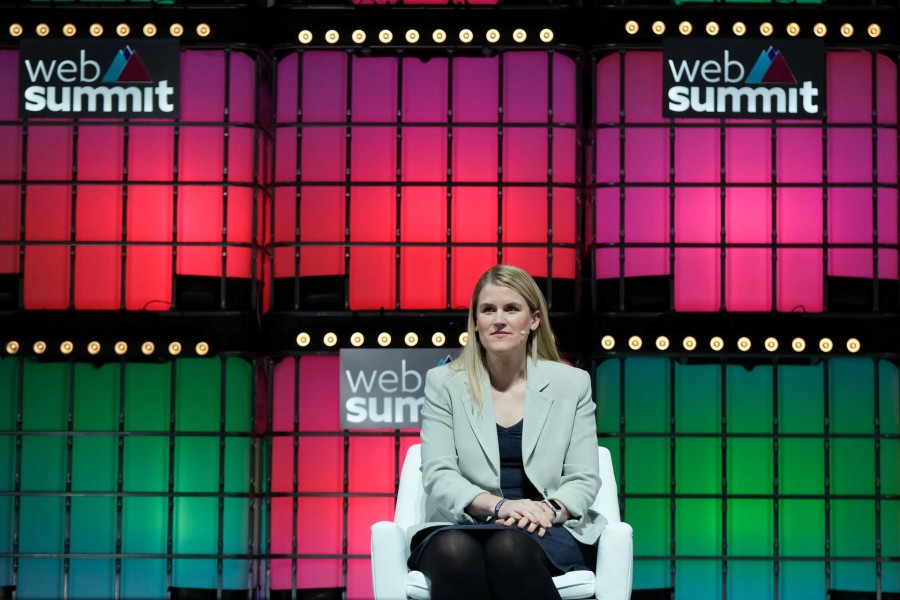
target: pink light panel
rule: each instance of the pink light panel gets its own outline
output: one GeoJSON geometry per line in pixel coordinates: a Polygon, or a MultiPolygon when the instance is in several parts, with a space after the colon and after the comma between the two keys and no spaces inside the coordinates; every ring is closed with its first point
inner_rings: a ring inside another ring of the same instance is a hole
{"type": "Polygon", "coordinates": [[[348,276],[350,309],[465,307],[474,278],[499,260],[522,266],[538,277],[575,278],[576,207],[575,62],[561,55],[542,52],[508,52],[501,57],[415,58],[370,58],[329,51],[309,51],[286,55],[278,62],[275,154],[274,277],[348,276]],[[552,253],[552,274],[548,264],[548,244],[552,253]]]}
{"type": "MultiPolygon", "coordinates": [[[[238,52],[184,50],[181,56],[181,116],[177,129],[171,120],[105,120],[81,121],[41,119],[29,120],[26,133],[20,124],[0,127],[0,181],[0,252],[0,273],[23,273],[25,309],[167,309],[171,301],[173,275],[196,275],[250,278],[253,258],[254,187],[259,185],[255,161],[256,83],[255,58],[238,52]],[[20,239],[19,229],[24,220],[24,237],[20,239]],[[18,255],[24,246],[24,262],[18,255]]],[[[0,119],[14,122],[18,119],[16,86],[0,89],[0,119]]],[[[17,81],[18,52],[0,50],[0,73],[6,81],[17,81]]]]}
{"type": "Polygon", "coordinates": [[[662,59],[661,52],[637,51],[604,56],[596,66],[596,177],[595,242],[600,245],[593,255],[598,279],[643,276],[672,276],[676,311],[685,311],[765,311],[823,311],[824,277],[829,276],[898,279],[897,194],[897,124],[896,65],[884,55],[859,52],[829,52],[827,59],[827,121],[783,121],[773,124],[768,121],[728,119],[722,132],[718,120],[676,119],[671,123],[661,117],[662,59]],[[669,130],[674,127],[674,144],[670,146],[669,130]],[[825,233],[830,244],[837,245],[825,250],[825,233]],[[624,69],[624,89],[620,84],[620,72],[624,69]],[[675,196],[670,208],[670,188],[675,196]]]}
{"type": "MultiPolygon", "coordinates": [[[[369,554],[369,528],[373,522],[393,519],[396,472],[394,466],[395,445],[399,439],[400,456],[404,456],[408,447],[419,442],[418,436],[393,437],[393,430],[383,430],[384,436],[343,438],[339,423],[339,356],[309,356],[282,360],[275,368],[273,381],[272,454],[271,552],[276,555],[297,554],[296,558],[274,558],[270,565],[270,586],[272,590],[342,587],[343,553],[343,531],[346,526],[348,554],[369,554]],[[348,470],[345,474],[344,445],[349,443],[348,470]],[[351,493],[344,512],[344,493],[351,493]],[[297,509],[292,508],[295,493],[297,497],[297,509]]],[[[371,598],[371,568],[369,559],[347,559],[347,598],[371,598]]]]}

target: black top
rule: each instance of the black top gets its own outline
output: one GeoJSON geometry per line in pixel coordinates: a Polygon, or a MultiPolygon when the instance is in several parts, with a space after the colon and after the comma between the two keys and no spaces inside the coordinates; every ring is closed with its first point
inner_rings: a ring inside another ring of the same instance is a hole
{"type": "Polygon", "coordinates": [[[514,499],[527,498],[533,500],[541,500],[542,496],[525,474],[522,455],[522,443],[523,419],[511,427],[506,427],[496,424],[498,439],[501,474],[501,487],[505,498],[514,499]]]}

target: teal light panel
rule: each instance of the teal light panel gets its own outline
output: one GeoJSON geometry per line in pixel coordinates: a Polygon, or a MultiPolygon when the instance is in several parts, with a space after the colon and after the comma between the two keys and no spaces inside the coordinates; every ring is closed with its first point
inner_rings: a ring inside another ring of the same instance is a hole
{"type": "Polygon", "coordinates": [[[121,599],[164,598],[170,586],[215,589],[249,589],[250,570],[251,471],[253,383],[251,363],[237,358],[183,359],[157,364],[112,364],[48,363],[8,357],[0,361],[0,459],[13,467],[0,473],[0,569],[0,585],[16,585],[18,598],[114,598],[118,588],[121,599]]]}
{"type": "MultiPolygon", "coordinates": [[[[71,553],[81,553],[110,554],[115,552],[116,526],[116,499],[112,497],[76,497],[72,498],[71,517],[71,553]]],[[[79,558],[70,560],[70,598],[81,598],[86,600],[115,597],[115,558],[79,558]]]]}
{"type": "Polygon", "coordinates": [[[900,473],[898,369],[893,363],[866,358],[823,358],[807,364],[780,364],[777,358],[744,366],[735,355],[694,362],[663,358],[614,357],[597,364],[595,384],[599,443],[613,450],[624,517],[635,529],[635,589],[674,587],[676,598],[821,598],[831,590],[900,592],[900,473]]]}
{"type": "MultiPolygon", "coordinates": [[[[630,515],[628,521],[634,531],[634,553],[646,557],[664,557],[670,554],[670,542],[671,518],[670,503],[668,499],[645,498],[627,499],[626,513],[630,515]]],[[[670,586],[670,560],[637,560],[634,565],[634,581],[639,581],[644,588],[664,588],[670,586]]]]}
{"type": "Polygon", "coordinates": [[[727,565],[727,585],[726,592],[728,600],[757,600],[773,596],[774,582],[773,568],[772,563],[765,561],[729,561],[727,565]]]}
{"type": "Polygon", "coordinates": [[[715,438],[685,438],[677,439],[674,450],[676,459],[676,493],[683,494],[718,494],[721,490],[721,442],[715,438]]]}
{"type": "Polygon", "coordinates": [[[800,600],[820,600],[826,597],[826,589],[824,574],[825,570],[825,563],[818,561],[808,561],[798,562],[782,561],[780,564],[778,589],[780,598],[790,598],[800,600]]]}
{"type": "Polygon", "coordinates": [[[687,366],[675,363],[676,384],[675,395],[675,431],[681,433],[701,433],[710,434],[719,433],[721,429],[722,408],[721,373],[723,368],[719,365],[693,365],[687,366]]]}

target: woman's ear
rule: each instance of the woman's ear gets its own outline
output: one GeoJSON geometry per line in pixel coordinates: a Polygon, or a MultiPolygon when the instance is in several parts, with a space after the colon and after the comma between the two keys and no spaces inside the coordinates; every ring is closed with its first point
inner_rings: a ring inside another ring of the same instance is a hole
{"type": "Polygon", "coordinates": [[[530,330],[535,331],[539,327],[540,321],[540,315],[539,311],[534,311],[532,314],[532,321],[530,325],[530,330]]]}

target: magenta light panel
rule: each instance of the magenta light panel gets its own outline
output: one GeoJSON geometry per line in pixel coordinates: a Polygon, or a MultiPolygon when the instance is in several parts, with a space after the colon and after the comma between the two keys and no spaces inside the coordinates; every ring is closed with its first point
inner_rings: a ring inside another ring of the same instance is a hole
{"type": "MultiPolygon", "coordinates": [[[[0,90],[0,235],[0,285],[12,299],[5,302],[27,309],[59,309],[168,310],[181,299],[189,300],[190,287],[211,288],[209,308],[250,303],[251,283],[258,272],[256,249],[260,179],[257,117],[257,58],[246,53],[223,50],[184,50],[181,55],[181,114],[179,120],[127,120],[17,119],[18,89],[9,85],[0,90]]],[[[0,51],[0,72],[6,81],[17,81],[18,51],[0,51]]]]}
{"type": "Polygon", "coordinates": [[[373,522],[393,519],[399,456],[404,456],[408,447],[419,441],[418,431],[374,430],[358,435],[340,429],[339,408],[339,359],[337,355],[286,358],[272,365],[270,504],[268,529],[270,536],[269,590],[297,590],[327,588],[345,588],[347,598],[363,599],[372,597],[369,529],[373,522]]]}
{"type": "Polygon", "coordinates": [[[339,309],[441,309],[465,307],[473,281],[482,271],[500,261],[520,265],[559,289],[575,279],[578,252],[576,106],[576,59],[552,52],[503,52],[493,57],[363,57],[341,51],[308,51],[287,53],[277,61],[274,204],[273,213],[273,303],[288,310],[311,306],[314,287],[332,285],[339,309]]]}
{"type": "Polygon", "coordinates": [[[662,296],[656,304],[679,311],[839,311],[847,302],[845,295],[855,296],[871,310],[897,310],[898,250],[897,65],[890,57],[873,51],[830,51],[827,55],[827,116],[823,122],[734,119],[667,119],[662,117],[662,53],[657,51],[623,51],[596,58],[595,114],[593,260],[598,289],[612,296],[610,306],[627,309],[634,289],[649,290],[662,296]]]}

